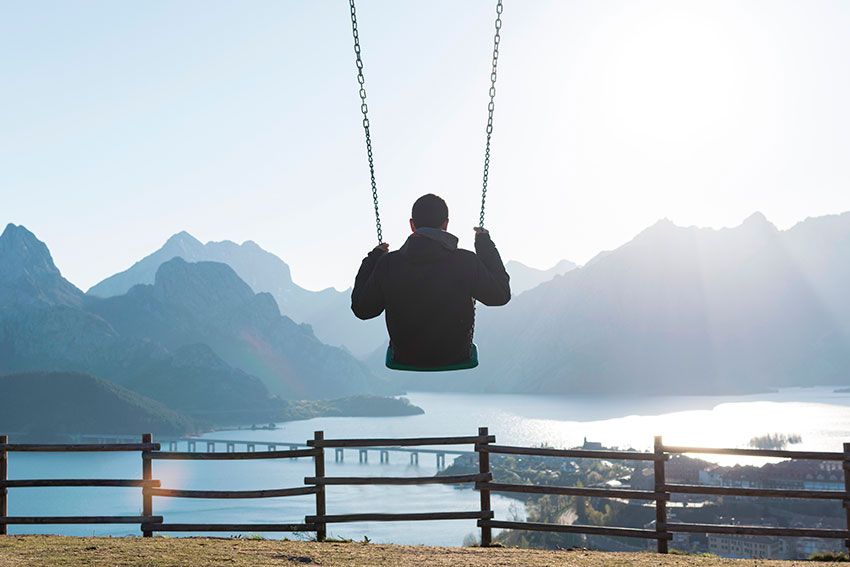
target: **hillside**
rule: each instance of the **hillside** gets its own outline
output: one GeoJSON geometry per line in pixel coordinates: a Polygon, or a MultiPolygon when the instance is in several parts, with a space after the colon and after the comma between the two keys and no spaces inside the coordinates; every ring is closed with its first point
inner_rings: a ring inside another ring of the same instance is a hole
{"type": "Polygon", "coordinates": [[[286,420],[310,419],[316,417],[376,417],[424,415],[424,410],[420,407],[413,404],[405,397],[353,396],[338,399],[290,401],[285,402],[285,409],[283,414],[286,420]]]}
{"type": "Polygon", "coordinates": [[[309,326],[299,325],[281,314],[274,299],[267,293],[256,294],[227,264],[211,262],[190,263],[175,257],[159,267],[153,284],[135,286],[127,294],[106,299],[88,299],[88,310],[105,320],[123,336],[143,340],[153,340],[171,350],[197,343],[206,344],[228,364],[261,379],[271,393],[290,399],[338,397],[362,393],[390,393],[393,387],[374,377],[368,369],[344,350],[324,344],[312,332],[309,326]]]}
{"type": "Polygon", "coordinates": [[[502,548],[456,548],[353,543],[323,543],[292,541],[269,541],[244,539],[176,538],[79,538],[52,536],[10,536],[0,539],[0,567],[43,567],[61,564],[66,567],[111,567],[117,565],[124,567],[194,567],[202,557],[204,565],[239,567],[293,567],[307,565],[321,565],[329,567],[481,567],[684,567],[801,567],[810,563],[797,561],[739,560],[680,555],[659,555],[651,553],[606,553],[583,550],[569,551],[550,551],[502,548]]]}
{"type": "Polygon", "coordinates": [[[283,401],[273,397],[260,379],[227,364],[207,344],[195,343],[177,347],[166,355],[141,362],[136,368],[128,368],[123,383],[128,388],[140,392],[187,415],[215,424],[259,422],[277,419],[283,406],[283,401]]]}
{"type": "Polygon", "coordinates": [[[195,426],[191,420],[173,411],[162,404],[124,388],[88,375],[63,372],[51,373],[32,373],[0,376],[0,431],[11,432],[40,440],[61,438],[62,434],[94,433],[111,434],[135,434],[147,432],[169,435],[181,435],[195,431],[195,426]]]}

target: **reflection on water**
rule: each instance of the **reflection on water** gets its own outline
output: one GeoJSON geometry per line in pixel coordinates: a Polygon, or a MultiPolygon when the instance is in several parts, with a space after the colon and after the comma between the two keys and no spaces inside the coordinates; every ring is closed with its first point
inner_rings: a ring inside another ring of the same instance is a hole
{"type": "MultiPolygon", "coordinates": [[[[801,434],[800,449],[840,451],[842,442],[850,440],[850,394],[834,394],[831,388],[785,389],[777,393],[739,397],[597,398],[413,393],[409,399],[426,410],[425,415],[387,418],[326,418],[282,424],[277,431],[217,431],[207,437],[244,440],[303,442],[316,430],[324,430],[327,438],[360,437],[475,435],[479,426],[488,426],[500,444],[579,446],[585,437],[609,446],[649,450],[654,435],[662,434],[667,444],[743,447],[754,437],[768,433],[801,434]]],[[[155,461],[153,475],[170,488],[237,490],[297,486],[314,473],[311,459],[275,461],[203,462],[155,461]]],[[[478,503],[477,492],[438,485],[417,487],[328,487],[328,513],[476,510],[478,503]]],[[[243,523],[294,522],[315,511],[312,495],[266,500],[204,500],[155,498],[154,510],[169,522],[238,522],[243,523]]],[[[142,503],[139,489],[47,489],[11,489],[9,515],[138,515],[142,503]]],[[[10,478],[138,478],[142,470],[139,454],[20,454],[11,455],[10,478]]],[[[377,522],[330,526],[330,535],[384,542],[460,545],[465,535],[476,532],[474,520],[409,524],[377,522]]],[[[356,451],[347,451],[345,463],[333,463],[333,451],[327,451],[327,474],[351,476],[422,476],[436,473],[435,456],[421,454],[419,467],[410,466],[407,454],[391,454],[389,465],[381,465],[374,454],[367,465],[358,463],[356,451]]],[[[137,526],[10,526],[11,533],[138,534],[137,526]]],[[[513,501],[494,494],[493,505],[497,518],[509,518],[513,501]]],[[[743,462],[743,458],[727,457],[717,462],[743,462]]]]}
{"type": "MultiPolygon", "coordinates": [[[[651,450],[654,435],[662,435],[666,444],[725,447],[747,447],[751,438],[770,433],[800,434],[803,442],[791,448],[809,450],[840,451],[844,441],[850,440],[850,393],[834,393],[834,387],[785,389],[779,392],[746,396],[696,396],[616,398],[413,393],[407,397],[426,410],[425,415],[376,419],[350,418],[325,418],[282,424],[278,431],[238,432],[217,432],[209,437],[249,437],[260,440],[282,439],[295,441],[311,438],[314,430],[324,429],[326,438],[351,437],[474,435],[479,426],[488,426],[498,443],[535,446],[542,444],[555,447],[570,447],[581,445],[585,437],[608,446],[651,450]]],[[[722,462],[742,462],[740,457],[732,457],[722,462]]]]}

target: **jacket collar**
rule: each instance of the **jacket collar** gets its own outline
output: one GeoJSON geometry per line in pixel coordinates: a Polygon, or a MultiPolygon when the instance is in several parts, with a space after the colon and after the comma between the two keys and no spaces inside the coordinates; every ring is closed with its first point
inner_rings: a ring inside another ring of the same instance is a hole
{"type": "Polygon", "coordinates": [[[441,229],[428,227],[417,228],[412,237],[424,237],[438,242],[445,248],[452,251],[457,249],[458,245],[458,238],[450,233],[441,229]]]}

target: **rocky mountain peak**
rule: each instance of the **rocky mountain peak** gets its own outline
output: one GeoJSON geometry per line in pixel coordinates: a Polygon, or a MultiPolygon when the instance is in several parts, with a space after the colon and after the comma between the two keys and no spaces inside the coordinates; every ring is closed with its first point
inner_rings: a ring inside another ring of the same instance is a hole
{"type": "Polygon", "coordinates": [[[187,256],[192,260],[203,248],[203,244],[197,239],[189,233],[185,231],[181,231],[171,236],[162,247],[162,250],[175,256],[187,256]]]}
{"type": "Polygon", "coordinates": [[[60,272],[56,267],[46,245],[37,239],[35,235],[23,226],[16,225],[9,223],[0,237],[0,265],[4,266],[0,274],[0,278],[5,279],[18,277],[25,273],[39,273],[59,276],[60,272]]]}
{"type": "Polygon", "coordinates": [[[777,227],[767,219],[767,218],[763,213],[756,211],[748,217],[742,222],[741,227],[750,230],[762,230],[770,232],[778,232],[777,227]]]}
{"type": "Polygon", "coordinates": [[[9,223],[0,237],[0,306],[57,305],[79,305],[82,300],[82,292],[62,277],[52,258],[47,246],[25,227],[9,223]]]}

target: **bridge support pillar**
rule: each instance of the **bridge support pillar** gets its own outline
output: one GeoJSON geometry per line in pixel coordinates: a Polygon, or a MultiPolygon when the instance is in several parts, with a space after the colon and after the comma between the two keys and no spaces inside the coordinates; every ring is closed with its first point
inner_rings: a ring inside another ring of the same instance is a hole
{"type": "Polygon", "coordinates": [[[267,447],[268,451],[276,451],[277,449],[277,445],[271,444],[270,443],[267,447]]]}
{"type": "Polygon", "coordinates": [[[445,468],[445,453],[437,453],[436,456],[436,465],[438,470],[441,470],[445,468]]]}
{"type": "Polygon", "coordinates": [[[246,450],[249,452],[255,452],[255,444],[251,443],[247,443],[249,444],[246,444],[246,450]]]}
{"type": "Polygon", "coordinates": [[[383,464],[388,464],[389,462],[389,451],[385,450],[381,450],[380,453],[380,463],[383,464]]]}
{"type": "Polygon", "coordinates": [[[207,445],[207,452],[215,452],[216,447],[214,442],[207,442],[206,447],[207,445]]]}
{"type": "Polygon", "coordinates": [[[178,442],[176,441],[169,441],[169,450],[172,451],[177,451],[178,449],[178,442]]]}
{"type": "Polygon", "coordinates": [[[342,448],[336,448],[334,453],[335,457],[335,462],[340,463],[344,461],[344,449],[342,448]]]}
{"type": "Polygon", "coordinates": [[[299,446],[297,445],[290,445],[289,448],[289,450],[298,450],[299,446]]]}
{"type": "Polygon", "coordinates": [[[226,443],[226,452],[235,452],[235,444],[231,442],[227,442],[229,443],[226,443]]]}
{"type": "Polygon", "coordinates": [[[368,450],[364,449],[360,449],[359,452],[359,462],[362,463],[368,463],[368,450]]]}
{"type": "Polygon", "coordinates": [[[410,464],[418,466],[419,462],[419,456],[418,452],[412,452],[410,455],[410,464]]]}
{"type": "Polygon", "coordinates": [[[196,450],[196,441],[192,440],[191,440],[187,442],[187,451],[190,452],[195,452],[196,450]]]}

